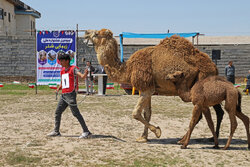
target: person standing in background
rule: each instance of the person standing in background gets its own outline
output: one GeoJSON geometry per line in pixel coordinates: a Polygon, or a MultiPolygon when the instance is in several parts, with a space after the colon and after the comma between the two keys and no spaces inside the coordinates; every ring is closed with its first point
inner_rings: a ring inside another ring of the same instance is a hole
{"type": "Polygon", "coordinates": [[[92,74],[94,73],[95,69],[91,64],[91,62],[89,61],[87,61],[86,64],[85,70],[86,69],[88,70],[88,74],[86,78],[85,79],[86,90],[86,94],[93,94],[93,78],[92,74]],[[90,87],[90,92],[89,90],[90,87]]]}
{"type": "Polygon", "coordinates": [[[225,68],[225,75],[228,81],[233,82],[231,83],[235,84],[235,68],[232,61],[229,61],[227,66],[225,68]]]}
{"type": "Polygon", "coordinates": [[[246,92],[248,88],[248,92],[250,89],[250,71],[249,69],[248,74],[246,77],[246,81],[247,83],[245,89],[244,88],[243,92],[246,92]]]}

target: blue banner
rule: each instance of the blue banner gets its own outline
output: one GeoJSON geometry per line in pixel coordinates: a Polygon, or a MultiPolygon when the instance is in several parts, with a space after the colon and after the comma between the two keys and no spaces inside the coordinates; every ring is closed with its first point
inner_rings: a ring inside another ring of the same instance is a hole
{"type": "Polygon", "coordinates": [[[72,65],[76,65],[76,36],[75,31],[71,30],[68,30],[64,31],[38,31],[37,34],[37,84],[40,85],[47,85],[50,83],[55,83],[60,84],[60,79],[61,81],[60,74],[61,68],[62,68],[58,59],[58,56],[63,53],[67,53],[70,54],[71,58],[70,63],[72,65]]]}

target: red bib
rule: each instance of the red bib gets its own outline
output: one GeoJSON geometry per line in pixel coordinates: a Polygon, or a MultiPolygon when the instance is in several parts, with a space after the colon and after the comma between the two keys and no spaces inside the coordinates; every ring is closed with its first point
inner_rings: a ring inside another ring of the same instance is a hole
{"type": "Polygon", "coordinates": [[[80,69],[76,66],[70,66],[68,70],[66,71],[65,72],[65,67],[62,68],[61,73],[61,80],[62,90],[62,94],[66,93],[70,93],[74,91],[74,90],[78,90],[78,75],[74,76],[74,68],[80,69]]]}

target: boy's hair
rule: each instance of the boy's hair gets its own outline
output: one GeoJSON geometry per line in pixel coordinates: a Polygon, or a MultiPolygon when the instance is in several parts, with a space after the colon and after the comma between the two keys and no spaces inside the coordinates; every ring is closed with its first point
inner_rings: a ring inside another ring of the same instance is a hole
{"type": "Polygon", "coordinates": [[[59,61],[64,60],[69,60],[70,62],[70,55],[65,53],[63,53],[58,56],[59,61]]]}

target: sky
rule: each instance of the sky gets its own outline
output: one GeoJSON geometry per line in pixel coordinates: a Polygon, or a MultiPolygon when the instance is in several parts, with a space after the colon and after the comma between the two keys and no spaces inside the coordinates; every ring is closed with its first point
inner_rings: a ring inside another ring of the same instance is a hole
{"type": "Polygon", "coordinates": [[[170,33],[191,32],[199,32],[208,36],[250,36],[250,0],[122,0],[124,1],[118,0],[20,0],[41,13],[41,18],[37,19],[36,26],[37,30],[65,30],[70,29],[75,30],[77,23],[80,30],[93,29],[100,30],[98,29],[107,28],[113,31],[114,35],[118,35],[122,32],[147,33],[166,33],[169,29],[170,33]]]}

